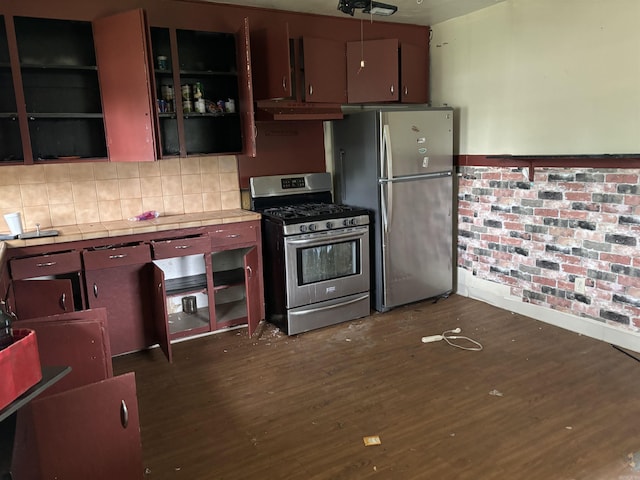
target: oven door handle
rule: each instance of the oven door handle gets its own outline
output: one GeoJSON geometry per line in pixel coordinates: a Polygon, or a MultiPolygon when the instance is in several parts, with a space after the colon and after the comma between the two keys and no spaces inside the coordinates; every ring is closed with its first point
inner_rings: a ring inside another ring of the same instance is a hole
{"type": "Polygon", "coordinates": [[[329,241],[350,239],[357,240],[366,236],[366,234],[364,230],[355,233],[351,232],[340,234],[335,234],[330,236],[325,236],[313,238],[301,239],[286,239],[286,244],[297,245],[322,244],[326,244],[328,240],[329,241]]]}
{"type": "Polygon", "coordinates": [[[310,313],[315,313],[321,311],[330,310],[336,308],[343,307],[354,303],[359,302],[369,297],[368,293],[354,299],[352,299],[346,302],[339,303],[332,305],[316,308],[298,311],[289,311],[288,314],[293,316],[294,315],[304,315],[310,313]]]}

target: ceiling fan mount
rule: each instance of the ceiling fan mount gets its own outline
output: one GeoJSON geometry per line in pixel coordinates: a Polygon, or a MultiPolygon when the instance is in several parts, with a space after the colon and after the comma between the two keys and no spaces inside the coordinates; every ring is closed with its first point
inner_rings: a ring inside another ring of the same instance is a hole
{"type": "Polygon", "coordinates": [[[391,15],[397,11],[397,6],[387,4],[371,0],[339,0],[337,9],[346,14],[353,16],[355,9],[362,9],[364,13],[368,13],[378,15],[387,16],[391,15]]]}

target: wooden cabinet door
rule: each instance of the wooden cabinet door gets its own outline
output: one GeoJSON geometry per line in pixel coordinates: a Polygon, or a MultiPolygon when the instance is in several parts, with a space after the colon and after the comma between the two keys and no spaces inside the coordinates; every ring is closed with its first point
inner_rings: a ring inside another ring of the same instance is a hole
{"type": "Polygon", "coordinates": [[[99,19],[93,22],[93,31],[101,93],[109,159],[113,161],[152,161],[157,158],[154,131],[154,117],[156,110],[149,68],[149,50],[144,12],[139,9],[99,19]]]}
{"type": "Polygon", "coordinates": [[[252,336],[262,318],[261,311],[261,299],[260,290],[261,284],[260,279],[259,260],[257,247],[253,247],[245,256],[244,262],[245,274],[245,285],[247,301],[248,331],[249,336],[252,336]]]}
{"type": "Polygon", "coordinates": [[[293,94],[292,77],[292,67],[290,51],[288,24],[274,26],[268,29],[263,29],[251,32],[251,46],[252,70],[255,76],[254,95],[256,100],[291,98],[293,94]]]}
{"type": "Polygon", "coordinates": [[[314,102],[337,103],[342,104],[347,102],[346,46],[344,42],[316,38],[304,37],[302,41],[304,60],[304,88],[303,99],[307,102],[314,102]]]}
{"type": "Polygon", "coordinates": [[[409,44],[401,44],[401,55],[400,59],[401,71],[400,75],[401,81],[401,101],[404,103],[427,103],[429,99],[428,96],[428,47],[421,47],[409,44]]]}
{"type": "Polygon", "coordinates": [[[384,39],[382,40],[370,40],[362,42],[347,42],[347,77],[348,103],[387,102],[399,100],[399,88],[398,84],[399,66],[398,39],[384,39]]]}
{"type": "Polygon", "coordinates": [[[113,372],[106,311],[103,307],[95,310],[87,310],[20,321],[16,322],[15,327],[33,329],[36,333],[40,361],[42,366],[56,366],[63,365],[72,367],[72,371],[60,381],[41,394],[39,398],[112,377],[113,372]]]}
{"type": "Polygon", "coordinates": [[[171,348],[168,315],[166,304],[166,293],[164,273],[158,266],[152,265],[153,272],[152,274],[155,294],[153,300],[154,309],[153,322],[157,337],[158,342],[160,347],[170,363],[172,363],[172,350],[171,348]]]}
{"type": "Polygon", "coordinates": [[[122,375],[33,401],[30,406],[35,427],[35,447],[33,461],[38,463],[42,479],[86,480],[142,479],[144,474],[139,423],[139,417],[134,372],[122,375]]]}
{"type": "Polygon", "coordinates": [[[121,266],[96,270],[87,270],[85,273],[88,301],[90,308],[106,307],[108,319],[111,348],[114,355],[143,349],[153,344],[155,336],[149,326],[151,322],[152,308],[150,289],[150,283],[144,264],[121,266]]]}
{"type": "Polygon", "coordinates": [[[67,279],[47,280],[42,280],[18,280],[13,282],[14,297],[15,301],[16,315],[19,320],[23,320],[74,311],[73,289],[71,280],[67,279]]]}
{"type": "Polygon", "coordinates": [[[257,152],[256,145],[256,132],[254,112],[253,78],[251,62],[251,51],[249,22],[246,17],[244,21],[236,35],[237,68],[238,72],[239,92],[239,111],[241,119],[244,155],[251,157],[255,157],[257,152]]]}

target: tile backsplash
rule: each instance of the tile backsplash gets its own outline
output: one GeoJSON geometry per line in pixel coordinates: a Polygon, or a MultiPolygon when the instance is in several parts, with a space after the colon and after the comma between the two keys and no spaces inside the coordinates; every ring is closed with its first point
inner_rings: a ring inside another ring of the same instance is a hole
{"type": "MultiPolygon", "coordinates": [[[[241,202],[236,156],[207,156],[201,157],[163,160],[156,162],[124,163],[92,163],[15,166],[4,166],[0,168],[0,215],[12,212],[21,212],[25,231],[33,230],[38,222],[43,229],[61,226],[127,219],[148,210],[157,210],[162,216],[240,208],[241,202]]],[[[8,232],[8,226],[0,220],[0,232],[8,232]]]]}

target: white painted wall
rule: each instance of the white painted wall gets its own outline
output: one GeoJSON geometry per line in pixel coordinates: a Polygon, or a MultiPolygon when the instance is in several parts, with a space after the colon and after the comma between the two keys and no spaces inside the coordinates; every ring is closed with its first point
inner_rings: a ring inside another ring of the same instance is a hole
{"type": "Polygon", "coordinates": [[[432,26],[431,57],[431,96],[434,107],[445,103],[458,109],[457,154],[570,154],[640,153],[640,0],[507,0],[489,8],[432,26]]]}

